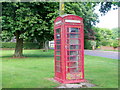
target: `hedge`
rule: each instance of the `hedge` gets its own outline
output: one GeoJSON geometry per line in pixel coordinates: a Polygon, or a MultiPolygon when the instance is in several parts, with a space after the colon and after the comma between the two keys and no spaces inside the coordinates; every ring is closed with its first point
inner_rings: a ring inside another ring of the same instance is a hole
{"type": "MultiPolygon", "coordinates": [[[[23,44],[23,48],[26,49],[39,49],[41,47],[37,44],[39,43],[26,42],[23,44]]],[[[15,48],[16,44],[17,43],[11,42],[2,42],[2,46],[0,46],[2,48],[15,48]]]]}

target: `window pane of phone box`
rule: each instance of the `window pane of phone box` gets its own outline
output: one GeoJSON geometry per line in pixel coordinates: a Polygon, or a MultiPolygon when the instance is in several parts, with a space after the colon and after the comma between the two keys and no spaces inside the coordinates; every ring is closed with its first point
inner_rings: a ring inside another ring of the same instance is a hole
{"type": "Polygon", "coordinates": [[[72,50],[76,49],[80,49],[80,46],[78,45],[70,45],[70,48],[68,49],[72,50]]]}
{"type": "Polygon", "coordinates": [[[60,28],[58,29],[56,29],[56,33],[60,33],[60,28]]]}
{"type": "Polygon", "coordinates": [[[80,38],[80,35],[79,34],[75,34],[71,33],[67,35],[67,38],[80,38]]]}
{"type": "Polygon", "coordinates": [[[67,32],[79,32],[79,28],[69,28],[68,27],[67,32]]]}
{"type": "Polygon", "coordinates": [[[56,55],[60,55],[60,51],[56,51],[56,55]]]}
{"type": "Polygon", "coordinates": [[[77,56],[70,56],[68,57],[68,61],[79,61],[80,58],[78,54],[77,56]]]}
{"type": "Polygon", "coordinates": [[[79,55],[79,51],[68,51],[68,53],[66,54],[71,55],[79,55]]]}
{"type": "Polygon", "coordinates": [[[60,44],[61,42],[61,40],[56,40],[56,44],[60,44]]]}
{"type": "Polygon", "coordinates": [[[76,45],[74,44],[79,44],[79,40],[75,39],[76,40],[72,39],[68,39],[70,40],[67,40],[67,44],[71,44],[76,45]]]}
{"type": "Polygon", "coordinates": [[[56,60],[60,61],[58,60],[60,60],[60,56],[56,56],[56,60]]]}
{"type": "Polygon", "coordinates": [[[80,72],[80,68],[78,67],[76,68],[68,68],[68,73],[71,73],[80,72]]]}

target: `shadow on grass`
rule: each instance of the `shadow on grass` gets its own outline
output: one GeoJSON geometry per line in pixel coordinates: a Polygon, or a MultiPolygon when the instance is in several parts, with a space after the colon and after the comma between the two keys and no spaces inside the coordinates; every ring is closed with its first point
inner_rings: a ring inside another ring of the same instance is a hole
{"type": "Polygon", "coordinates": [[[33,54],[29,55],[31,54],[26,54],[23,56],[28,57],[43,57],[41,58],[46,57],[54,57],[54,55],[50,55],[52,54],[48,55],[42,54],[41,55],[33,54]]]}
{"type": "MultiPolygon", "coordinates": [[[[25,54],[24,53],[23,58],[43,58],[50,57],[54,57],[54,55],[48,55],[40,54],[42,55],[32,54],[25,54]]],[[[7,55],[5,56],[0,57],[2,58],[12,58],[14,56],[12,55],[7,55]]]]}

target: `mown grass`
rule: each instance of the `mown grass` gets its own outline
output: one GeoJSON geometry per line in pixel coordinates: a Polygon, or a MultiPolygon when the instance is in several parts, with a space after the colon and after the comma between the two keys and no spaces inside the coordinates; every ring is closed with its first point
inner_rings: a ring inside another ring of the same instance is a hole
{"type": "MultiPolygon", "coordinates": [[[[48,80],[48,78],[53,78],[54,76],[54,59],[53,50],[49,50],[49,52],[43,52],[40,50],[24,50],[24,56],[26,56],[26,58],[11,58],[13,54],[14,51],[12,50],[3,50],[2,53],[2,84],[3,88],[53,88],[59,86],[59,84],[48,80]]],[[[93,88],[117,88],[118,86],[118,60],[105,58],[101,57],[85,55],[85,79],[89,80],[89,81],[97,86],[93,88]]]]}
{"type": "Polygon", "coordinates": [[[104,51],[109,51],[120,52],[120,50],[101,50],[104,51]]]}

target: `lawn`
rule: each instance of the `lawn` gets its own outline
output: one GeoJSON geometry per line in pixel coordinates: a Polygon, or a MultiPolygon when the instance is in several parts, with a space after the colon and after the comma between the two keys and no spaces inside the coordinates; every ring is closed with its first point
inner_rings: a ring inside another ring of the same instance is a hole
{"type": "MultiPolygon", "coordinates": [[[[54,76],[54,63],[53,50],[49,50],[49,52],[43,52],[40,50],[24,50],[24,55],[28,58],[22,58],[16,59],[11,58],[12,55],[14,51],[12,50],[3,50],[2,53],[2,76],[2,84],[3,88],[53,88],[59,86],[59,84],[48,80],[48,78],[53,78],[54,76]]],[[[118,60],[105,58],[94,56],[85,55],[85,79],[89,80],[92,83],[96,85],[98,86],[94,87],[95,88],[118,88],[118,60]]]]}
{"type": "Polygon", "coordinates": [[[120,52],[120,50],[101,50],[104,51],[109,51],[120,52]]]}

